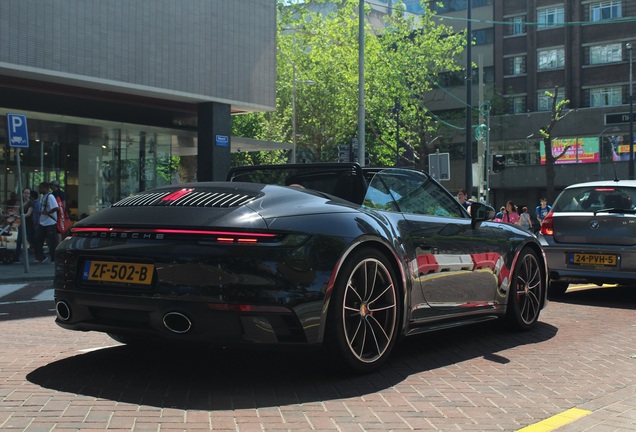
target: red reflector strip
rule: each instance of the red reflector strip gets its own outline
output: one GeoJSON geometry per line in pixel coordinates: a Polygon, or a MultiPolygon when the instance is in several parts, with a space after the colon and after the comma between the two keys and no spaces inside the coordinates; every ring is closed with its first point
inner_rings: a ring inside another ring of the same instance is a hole
{"type": "Polygon", "coordinates": [[[256,243],[258,240],[255,238],[239,238],[236,240],[240,243],[256,243]]]}
{"type": "Polygon", "coordinates": [[[174,201],[189,193],[193,191],[193,189],[191,188],[186,188],[179,190],[172,193],[162,198],[162,201],[174,201]]]}

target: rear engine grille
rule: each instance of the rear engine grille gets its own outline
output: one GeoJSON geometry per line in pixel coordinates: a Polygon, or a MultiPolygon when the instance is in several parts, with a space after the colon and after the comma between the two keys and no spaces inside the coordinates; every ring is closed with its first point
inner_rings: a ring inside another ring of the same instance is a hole
{"type": "Polygon", "coordinates": [[[201,207],[227,208],[240,206],[248,203],[256,198],[256,196],[237,193],[219,192],[200,192],[188,189],[176,192],[172,191],[165,192],[143,193],[128,197],[114,204],[113,207],[159,206],[201,207]]]}

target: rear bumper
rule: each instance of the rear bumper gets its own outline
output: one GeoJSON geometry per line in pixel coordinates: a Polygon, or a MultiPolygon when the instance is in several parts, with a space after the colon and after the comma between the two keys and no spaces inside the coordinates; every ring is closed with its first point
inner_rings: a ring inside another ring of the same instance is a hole
{"type": "Polygon", "coordinates": [[[555,280],[572,283],[616,284],[621,283],[633,283],[636,279],[636,251],[622,247],[600,247],[592,245],[575,245],[567,247],[548,245],[543,238],[542,243],[548,266],[548,275],[550,280],[555,280]],[[611,266],[570,264],[567,259],[569,253],[608,254],[614,254],[618,257],[617,265],[611,266]]]}
{"type": "MultiPolygon", "coordinates": [[[[139,298],[122,295],[87,293],[56,289],[55,294],[56,309],[69,313],[57,314],[56,323],[65,329],[83,331],[96,331],[145,339],[150,339],[216,346],[241,345],[310,345],[318,343],[318,332],[315,327],[303,328],[297,309],[278,306],[271,307],[242,305],[234,310],[227,310],[229,305],[199,301],[187,301],[177,298],[139,298]]],[[[314,308],[321,310],[322,303],[316,305],[304,304],[302,308],[310,313],[315,313],[314,308]]]]}

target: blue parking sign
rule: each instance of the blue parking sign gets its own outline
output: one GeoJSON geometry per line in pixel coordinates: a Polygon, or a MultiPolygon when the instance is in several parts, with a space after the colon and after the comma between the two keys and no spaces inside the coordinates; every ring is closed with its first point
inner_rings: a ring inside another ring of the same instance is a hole
{"type": "Polygon", "coordinates": [[[18,114],[7,114],[9,146],[11,147],[28,148],[29,146],[27,123],[26,115],[18,114]]]}

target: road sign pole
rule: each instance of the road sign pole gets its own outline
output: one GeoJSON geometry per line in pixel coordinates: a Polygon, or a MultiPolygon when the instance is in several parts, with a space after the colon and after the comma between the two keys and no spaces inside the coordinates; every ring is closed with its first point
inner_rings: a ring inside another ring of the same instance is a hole
{"type": "Polygon", "coordinates": [[[29,273],[29,259],[27,243],[26,221],[26,217],[24,213],[24,201],[22,191],[24,190],[22,185],[21,162],[20,149],[16,147],[16,158],[18,174],[18,178],[20,202],[20,216],[21,224],[20,228],[22,236],[22,258],[24,262],[24,267],[25,273],[29,273]]]}

